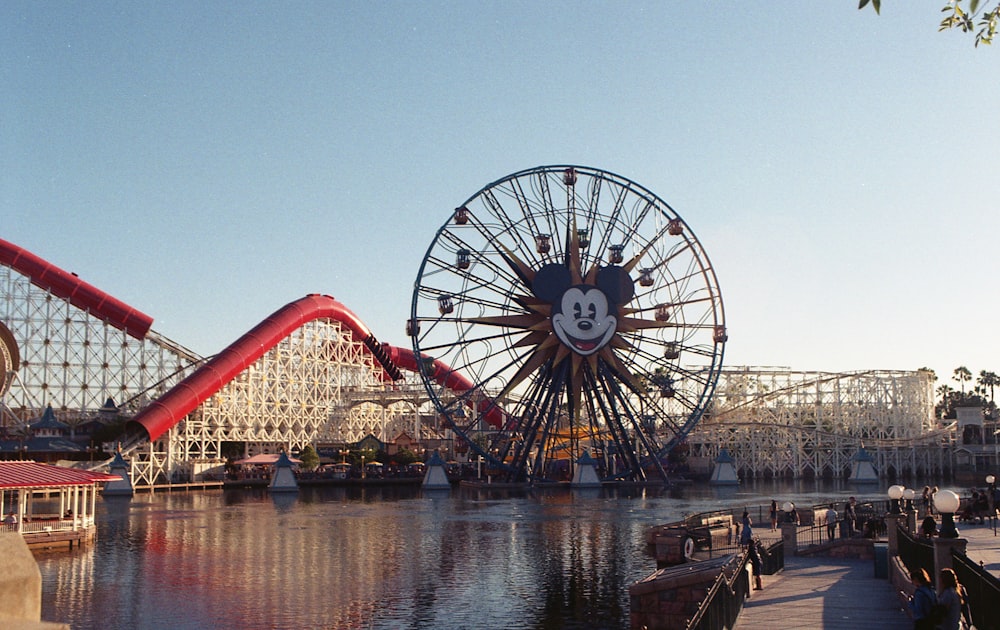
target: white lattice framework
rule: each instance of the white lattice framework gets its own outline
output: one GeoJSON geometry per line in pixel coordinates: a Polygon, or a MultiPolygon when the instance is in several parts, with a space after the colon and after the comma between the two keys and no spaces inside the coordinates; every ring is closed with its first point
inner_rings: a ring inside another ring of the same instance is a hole
{"type": "MultiPolygon", "coordinates": [[[[371,434],[387,443],[403,431],[414,432],[414,417],[419,418],[413,383],[384,383],[382,369],[360,342],[353,341],[338,322],[314,321],[301,326],[155,442],[143,445],[131,453],[135,484],[142,484],[174,478],[177,471],[191,472],[195,461],[207,468],[221,463],[224,442],[244,442],[247,454],[299,448],[322,442],[352,444],[371,434]]],[[[15,427],[37,419],[50,404],[61,420],[73,425],[102,416],[101,409],[109,397],[117,404],[120,418],[130,417],[182,380],[203,362],[204,358],[150,330],[141,340],[31,283],[31,279],[6,265],[0,265],[0,318],[14,335],[20,355],[20,368],[0,400],[0,419],[3,427],[15,427]]]]}
{"type": "Polygon", "coordinates": [[[152,332],[143,339],[138,339],[32,284],[29,278],[4,265],[0,265],[0,318],[13,333],[21,355],[21,365],[0,405],[0,423],[7,428],[37,419],[49,404],[61,420],[71,425],[92,419],[108,398],[113,399],[123,414],[130,415],[178,382],[202,357],[152,332]]]}
{"type": "Polygon", "coordinates": [[[723,369],[711,409],[689,437],[690,456],[713,462],[726,447],[744,476],[843,477],[862,445],[874,457],[879,474],[934,474],[951,465],[946,446],[954,436],[952,427],[939,428],[934,418],[933,373],[926,371],[896,371],[878,370],[841,373],[792,371],[787,369],[742,367],[723,369]]]}
{"type": "Polygon", "coordinates": [[[394,400],[388,404],[356,401],[360,391],[371,397],[397,386],[384,383],[382,369],[361,342],[355,341],[339,322],[316,320],[299,327],[156,441],[133,453],[133,482],[140,485],[171,479],[177,470],[192,471],[191,464],[196,463],[204,469],[224,462],[224,443],[243,443],[245,456],[262,453],[291,452],[317,443],[353,444],[370,435],[388,443],[409,426],[411,414],[402,400],[394,400]]]}

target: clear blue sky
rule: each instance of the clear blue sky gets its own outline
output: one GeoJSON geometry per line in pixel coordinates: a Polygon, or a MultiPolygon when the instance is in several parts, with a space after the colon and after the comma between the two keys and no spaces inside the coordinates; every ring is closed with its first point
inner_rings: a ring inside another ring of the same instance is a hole
{"type": "Polygon", "coordinates": [[[1000,371],[997,278],[1000,50],[973,47],[972,37],[936,31],[943,0],[883,3],[883,14],[857,10],[857,1],[771,2],[11,2],[0,3],[0,236],[68,270],[154,317],[154,330],[204,355],[215,353],[281,306],[310,292],[331,294],[354,310],[382,341],[407,346],[404,330],[418,264],[451,210],[492,180],[529,167],[569,162],[611,170],[650,188],[683,216],[710,255],[723,292],[730,335],[725,363],[826,370],[934,368],[948,384],[955,366],[1000,371]]]}

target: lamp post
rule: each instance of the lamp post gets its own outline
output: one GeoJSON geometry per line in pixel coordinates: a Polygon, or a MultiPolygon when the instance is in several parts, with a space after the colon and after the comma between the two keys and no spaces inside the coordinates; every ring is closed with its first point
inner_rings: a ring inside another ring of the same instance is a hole
{"type": "Polygon", "coordinates": [[[905,508],[906,522],[908,531],[912,532],[916,532],[916,514],[913,505],[913,499],[915,495],[915,491],[911,488],[906,488],[903,492],[903,497],[906,503],[905,508]]]}
{"type": "Polygon", "coordinates": [[[786,522],[793,523],[795,522],[796,518],[792,513],[795,508],[794,503],[786,501],[783,505],[782,508],[785,514],[785,518],[786,522]]]}
{"type": "Polygon", "coordinates": [[[942,538],[959,538],[959,533],[954,522],[954,514],[958,511],[960,504],[960,500],[957,494],[949,490],[940,490],[935,496],[935,506],[941,514],[941,526],[939,536],[942,538]]]}
{"type": "Polygon", "coordinates": [[[905,488],[900,485],[894,485],[889,487],[888,491],[888,495],[890,499],[890,514],[901,514],[900,505],[900,500],[903,496],[905,488]]]}
{"type": "Polygon", "coordinates": [[[991,521],[993,523],[994,533],[995,537],[997,535],[996,512],[996,502],[995,498],[996,486],[995,481],[997,480],[993,474],[988,474],[985,479],[988,485],[987,492],[988,508],[991,521]]]}

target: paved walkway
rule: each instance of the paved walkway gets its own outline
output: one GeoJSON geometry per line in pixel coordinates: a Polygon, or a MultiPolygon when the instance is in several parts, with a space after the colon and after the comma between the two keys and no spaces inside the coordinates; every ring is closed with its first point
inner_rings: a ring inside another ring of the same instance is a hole
{"type": "Polygon", "coordinates": [[[961,523],[957,525],[960,537],[968,540],[966,555],[981,565],[993,575],[1000,578],[1000,519],[997,523],[998,529],[994,530],[993,525],[989,520],[985,525],[961,523]]]}
{"type": "Polygon", "coordinates": [[[816,557],[785,557],[785,570],[773,576],[763,576],[763,591],[753,591],[734,627],[741,630],[780,628],[784,630],[803,628],[814,628],[856,630],[860,628],[878,628],[882,630],[911,630],[912,623],[898,595],[887,580],[874,578],[874,562],[870,560],[844,560],[816,557]]]}
{"type": "MultiPolygon", "coordinates": [[[[841,560],[828,558],[786,556],[786,568],[775,576],[763,576],[764,591],[753,591],[734,627],[739,630],[778,627],[784,630],[799,628],[814,628],[855,630],[859,628],[878,628],[882,630],[910,630],[912,625],[903,600],[887,580],[874,578],[874,562],[870,560],[841,560]]],[[[967,555],[1000,578],[1000,537],[990,523],[986,525],[959,524],[960,537],[968,540],[967,555]]]]}

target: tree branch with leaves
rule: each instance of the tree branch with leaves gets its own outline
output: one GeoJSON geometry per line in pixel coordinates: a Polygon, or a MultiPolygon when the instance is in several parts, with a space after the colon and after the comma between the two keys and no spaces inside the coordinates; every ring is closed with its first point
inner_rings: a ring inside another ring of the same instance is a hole
{"type": "MultiPolygon", "coordinates": [[[[1000,19],[1000,0],[993,0],[984,4],[981,0],[950,0],[941,10],[945,15],[939,26],[939,32],[956,28],[965,33],[975,33],[975,46],[992,44],[1000,19]]],[[[860,0],[858,9],[863,9],[870,4],[877,14],[880,14],[881,0],[860,0]]]]}

